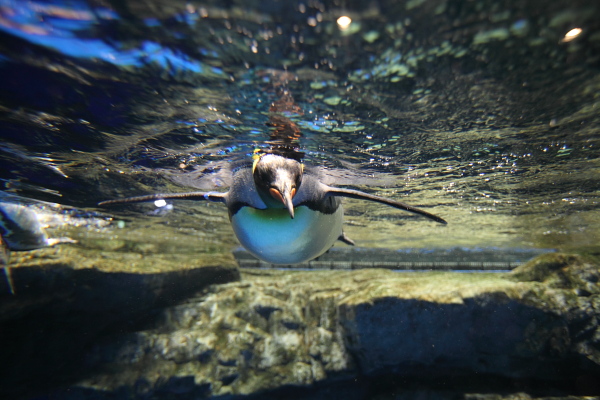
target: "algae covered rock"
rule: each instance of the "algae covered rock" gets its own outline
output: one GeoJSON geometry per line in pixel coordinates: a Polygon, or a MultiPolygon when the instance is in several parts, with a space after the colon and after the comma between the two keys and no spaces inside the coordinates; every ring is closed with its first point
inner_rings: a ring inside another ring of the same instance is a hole
{"type": "Polygon", "coordinates": [[[85,360],[90,347],[107,335],[122,334],[136,329],[140,319],[146,318],[156,310],[176,304],[209,285],[239,280],[239,270],[231,266],[183,264],[173,257],[170,265],[161,255],[143,257],[139,254],[99,252],[95,258],[92,252],[66,246],[59,249],[44,249],[17,255],[10,266],[0,269],[0,341],[6,345],[0,346],[0,357],[7,367],[0,376],[0,398],[12,399],[23,398],[72,381],[90,373],[85,360]],[[146,267],[161,263],[170,269],[161,272],[146,267]]]}
{"type": "Polygon", "coordinates": [[[201,297],[190,299],[183,304],[165,309],[142,331],[106,340],[94,347],[88,361],[93,368],[108,368],[119,373],[104,373],[82,383],[85,387],[103,390],[118,390],[122,387],[138,387],[141,381],[148,382],[148,391],[169,390],[170,383],[163,377],[183,378],[192,376],[195,383],[186,390],[189,395],[243,394],[290,385],[309,385],[322,380],[335,373],[354,370],[352,361],[345,348],[344,339],[338,328],[337,312],[334,300],[331,296],[319,296],[303,290],[303,284],[291,289],[278,280],[288,281],[291,277],[275,277],[267,275],[256,280],[247,276],[252,283],[244,282],[211,287],[201,297]]]}
{"type": "Polygon", "coordinates": [[[552,253],[538,257],[530,262],[514,270],[512,274],[514,278],[520,281],[539,282],[545,283],[549,288],[566,289],[572,289],[582,296],[596,295],[600,293],[600,270],[598,267],[598,260],[590,256],[586,257],[569,254],[552,253]]]}
{"type": "MultiPolygon", "coordinates": [[[[127,333],[107,335],[86,352],[85,368],[92,373],[72,384],[67,391],[55,392],[55,398],[204,398],[223,396],[230,398],[336,398],[353,399],[376,398],[407,398],[431,391],[432,398],[520,398],[519,389],[546,396],[561,396],[600,393],[600,334],[598,330],[598,264],[592,259],[559,254],[541,256],[510,274],[486,273],[469,274],[446,272],[404,273],[381,270],[340,271],[304,271],[248,270],[242,274],[242,281],[210,286],[199,294],[174,305],[158,309],[127,333]],[[514,395],[502,397],[489,392],[506,392],[508,386],[514,388],[514,395]]],[[[537,398],[523,393],[524,398],[537,398]]]]}

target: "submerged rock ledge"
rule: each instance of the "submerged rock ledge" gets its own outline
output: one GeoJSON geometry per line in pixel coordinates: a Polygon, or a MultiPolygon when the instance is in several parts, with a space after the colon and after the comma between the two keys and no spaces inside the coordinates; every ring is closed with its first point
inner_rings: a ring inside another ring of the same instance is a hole
{"type": "Polygon", "coordinates": [[[244,270],[241,281],[212,285],[191,296],[183,297],[176,304],[139,310],[130,325],[121,330],[114,326],[82,354],[81,370],[66,388],[52,392],[51,399],[198,399],[203,398],[322,399],[401,399],[426,393],[429,398],[523,398],[600,395],[600,332],[598,324],[600,305],[600,269],[597,259],[571,255],[546,254],[518,268],[510,274],[434,272],[422,273],[399,273],[383,270],[337,271],[244,270]]]}
{"type": "Polygon", "coordinates": [[[120,393],[139,398],[176,395],[185,398],[263,393],[258,397],[272,396],[313,398],[318,391],[301,394],[293,387],[317,384],[330,392],[325,398],[365,398],[369,389],[357,384],[353,391],[327,388],[327,383],[352,382],[357,377],[371,385],[379,376],[389,385],[411,378],[422,381],[482,379],[492,376],[517,382],[544,382],[535,389],[547,388],[549,394],[599,394],[600,356],[598,317],[600,272],[596,263],[577,256],[551,254],[540,257],[509,274],[402,273],[379,270],[298,272],[257,270],[244,272],[240,282],[212,286],[201,295],[176,306],[163,309],[137,332],[109,337],[90,352],[87,361],[98,373],[78,383],[77,387],[99,393],[120,393]]]}

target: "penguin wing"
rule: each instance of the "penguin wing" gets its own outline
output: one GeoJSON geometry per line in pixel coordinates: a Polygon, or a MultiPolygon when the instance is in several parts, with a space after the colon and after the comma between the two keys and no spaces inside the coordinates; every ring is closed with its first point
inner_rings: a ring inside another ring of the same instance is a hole
{"type": "Polygon", "coordinates": [[[401,202],[398,202],[388,198],[381,197],[356,190],[341,188],[331,187],[324,185],[322,185],[326,191],[326,195],[329,196],[343,197],[373,201],[413,213],[421,215],[432,220],[444,224],[448,224],[443,218],[401,202]]]}
{"type": "Polygon", "coordinates": [[[243,166],[234,172],[232,179],[232,183],[226,199],[226,204],[231,215],[235,214],[243,207],[247,206],[258,209],[266,209],[267,207],[257,191],[253,176],[251,167],[243,166]]]}
{"type": "Polygon", "coordinates": [[[318,177],[311,174],[305,174],[302,179],[302,182],[296,194],[293,199],[293,203],[295,207],[302,206],[306,206],[313,210],[326,214],[330,214],[335,213],[339,206],[341,201],[335,197],[328,195],[329,190],[334,189],[320,182],[318,177]]]}
{"type": "Polygon", "coordinates": [[[189,192],[185,193],[154,194],[132,197],[102,201],[97,205],[101,206],[117,204],[121,204],[145,202],[159,200],[173,199],[192,200],[202,200],[225,203],[227,198],[228,192],[223,193],[215,192],[189,192]]]}

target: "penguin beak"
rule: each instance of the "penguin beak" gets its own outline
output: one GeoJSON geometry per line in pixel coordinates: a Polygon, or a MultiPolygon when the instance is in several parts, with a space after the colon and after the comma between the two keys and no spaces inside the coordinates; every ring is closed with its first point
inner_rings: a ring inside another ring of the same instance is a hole
{"type": "Polygon", "coordinates": [[[273,187],[269,190],[272,197],[282,202],[288,210],[290,215],[293,220],[294,216],[294,207],[292,199],[296,192],[295,188],[291,188],[286,185],[282,191],[273,187]]]}
{"type": "Polygon", "coordinates": [[[287,188],[286,189],[282,195],[284,205],[286,206],[289,212],[292,219],[294,218],[294,209],[292,197],[293,197],[293,192],[295,192],[295,189],[289,190],[291,189],[287,188]]]}

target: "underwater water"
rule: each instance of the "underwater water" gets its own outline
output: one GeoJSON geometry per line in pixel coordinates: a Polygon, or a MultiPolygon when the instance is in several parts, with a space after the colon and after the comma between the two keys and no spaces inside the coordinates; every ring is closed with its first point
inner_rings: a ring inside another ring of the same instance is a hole
{"type": "Polygon", "coordinates": [[[176,203],[170,216],[152,216],[154,205],[138,206],[134,212],[96,207],[101,200],[158,192],[226,189],[229,164],[235,160],[249,159],[254,149],[269,145],[269,105],[278,99],[276,86],[284,82],[301,112],[289,116],[303,130],[299,143],[308,164],[332,169],[330,183],[358,188],[419,206],[445,218],[450,224],[442,226],[387,207],[351,200],[346,201],[346,233],[364,247],[514,247],[567,248],[594,246],[598,243],[598,45],[595,2],[561,3],[540,7],[538,2],[510,3],[460,2],[294,3],[198,3],[128,2],[124,3],[5,1],[2,7],[2,128],[1,177],[6,193],[127,220],[130,231],[84,229],[71,234],[78,240],[99,236],[157,245],[161,252],[227,252],[236,244],[222,205],[176,203]],[[344,31],[335,21],[345,13],[353,20],[344,31]],[[564,36],[575,27],[584,31],[569,41],[564,36]]]}
{"type": "MultiPolygon", "coordinates": [[[[40,267],[63,261],[82,269],[135,274],[161,274],[207,266],[238,266],[233,252],[240,246],[230,225],[226,206],[197,200],[101,207],[99,201],[156,193],[228,190],[236,163],[252,160],[253,153],[273,148],[278,115],[293,132],[292,150],[302,153],[303,162],[322,171],[325,183],[393,198],[444,218],[447,226],[377,203],[344,198],[344,232],[361,248],[410,253],[462,249],[466,252],[572,251],[598,253],[600,237],[600,3],[591,0],[549,1],[436,0],[304,1],[25,0],[0,0],[0,201],[25,205],[36,212],[48,236],[73,242],[30,252],[13,251],[10,257],[14,280],[18,266],[40,267]]],[[[9,376],[21,385],[28,381],[22,371],[9,376]]],[[[17,385],[13,398],[33,395],[17,385]]],[[[351,247],[338,241],[332,254],[351,247]]],[[[244,391],[216,391],[214,395],[240,394],[244,391]]]]}

